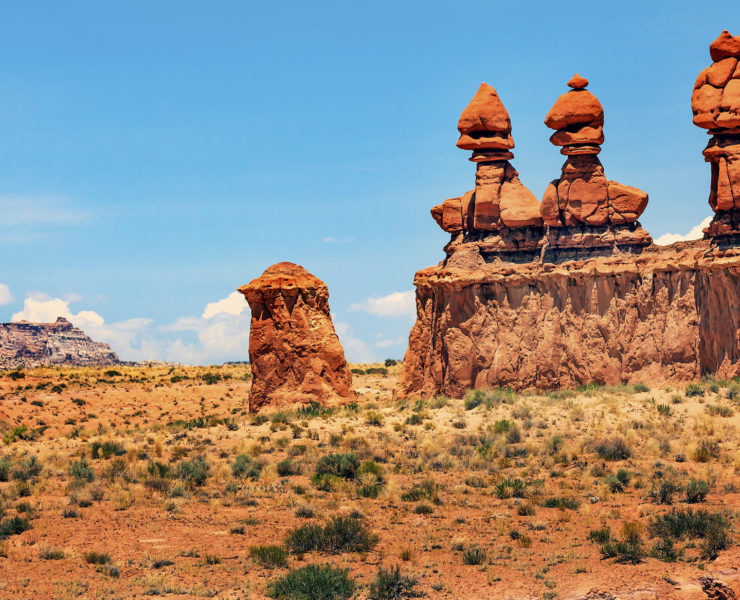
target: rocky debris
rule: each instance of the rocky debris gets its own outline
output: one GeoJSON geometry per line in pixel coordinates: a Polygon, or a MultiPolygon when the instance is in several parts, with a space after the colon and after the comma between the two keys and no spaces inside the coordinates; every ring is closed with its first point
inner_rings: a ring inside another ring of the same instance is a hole
{"type": "Polygon", "coordinates": [[[518,246],[510,246],[507,230],[527,228],[541,228],[542,222],[539,211],[539,202],[529,189],[521,183],[517,172],[509,162],[514,156],[511,150],[514,146],[509,115],[494,88],[483,82],[476,94],[461,115],[458,124],[460,135],[457,146],[463,149],[473,150],[471,161],[477,163],[475,189],[459,197],[449,199],[432,209],[432,216],[442,229],[456,236],[460,235],[495,239],[500,252],[521,250],[518,246]]]}
{"type": "Polygon", "coordinates": [[[72,365],[78,366],[107,365],[119,364],[119,360],[108,344],[93,341],[81,330],[75,327],[63,317],[59,317],[55,323],[32,323],[24,321],[0,324],[0,369],[34,368],[43,366],[72,365]]]}
{"type": "Polygon", "coordinates": [[[556,130],[550,139],[551,143],[561,147],[561,153],[568,157],[563,165],[560,178],[551,182],[545,191],[540,207],[543,222],[550,227],[551,234],[548,245],[557,248],[561,242],[571,247],[573,243],[560,232],[555,232],[554,228],[566,228],[583,226],[600,227],[611,230],[609,237],[619,238],[621,245],[649,245],[652,241],[649,235],[638,226],[630,229],[630,235],[622,235],[623,226],[635,223],[648,204],[648,195],[639,189],[606,179],[603,167],[597,156],[604,141],[603,127],[604,111],[598,99],[586,88],[589,81],[577,74],[567,83],[572,89],[559,97],[545,118],[545,125],[556,130]]]}
{"type": "Polygon", "coordinates": [[[736,600],[735,592],[727,585],[720,581],[708,576],[702,576],[698,580],[704,592],[709,600],[736,600]]]}
{"type": "Polygon", "coordinates": [[[547,389],[570,388],[589,383],[689,381],[711,372],[725,379],[740,375],[740,248],[719,249],[707,239],[664,247],[651,246],[639,254],[621,254],[555,263],[533,261],[522,264],[487,260],[478,244],[465,244],[439,265],[417,272],[414,283],[417,289],[417,321],[413,327],[397,388],[399,396],[446,394],[458,398],[471,388],[509,386],[517,390],[528,388],[547,389]]]}
{"type": "Polygon", "coordinates": [[[352,398],[351,378],[342,347],[331,320],[328,301],[329,295],[326,284],[300,266],[289,262],[283,262],[271,266],[258,278],[239,289],[249,303],[252,312],[249,351],[253,378],[249,406],[251,413],[266,405],[283,406],[314,401],[325,403],[329,401],[352,398]]]}
{"type": "Polygon", "coordinates": [[[711,164],[711,178],[709,204],[716,215],[709,227],[704,230],[708,237],[716,237],[740,234],[740,63],[740,36],[734,37],[726,30],[709,46],[713,64],[701,72],[697,78],[691,100],[694,124],[707,130],[711,137],[703,153],[705,160],[711,164]]]}

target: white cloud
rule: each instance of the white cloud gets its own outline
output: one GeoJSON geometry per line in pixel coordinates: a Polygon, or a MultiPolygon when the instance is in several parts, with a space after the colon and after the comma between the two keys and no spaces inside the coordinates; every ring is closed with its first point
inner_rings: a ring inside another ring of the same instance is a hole
{"type": "Polygon", "coordinates": [[[326,243],[336,243],[341,244],[350,243],[354,241],[354,238],[351,237],[349,238],[338,239],[330,236],[326,237],[322,240],[326,243]]]}
{"type": "Polygon", "coordinates": [[[352,304],[349,309],[352,311],[360,311],[385,317],[394,317],[399,316],[414,315],[416,311],[415,294],[413,290],[399,292],[394,292],[386,296],[380,297],[371,297],[364,302],[352,304]]]}
{"type": "Polygon", "coordinates": [[[353,336],[349,324],[342,322],[334,322],[335,329],[345,352],[345,356],[348,361],[357,363],[374,362],[375,359],[372,350],[361,340],[353,336]]]}
{"type": "Polygon", "coordinates": [[[210,319],[217,315],[221,314],[238,315],[242,313],[248,306],[246,299],[240,292],[234,291],[225,298],[218,301],[207,304],[202,315],[201,319],[210,319]]]}
{"type": "Polygon", "coordinates": [[[83,211],[70,207],[67,199],[63,197],[0,196],[0,213],[3,217],[0,227],[13,227],[31,225],[75,225],[88,220],[89,215],[83,211]]]}
{"type": "Polygon", "coordinates": [[[0,284],[0,306],[9,304],[15,300],[15,299],[10,290],[8,284],[0,284]]]}
{"type": "Polygon", "coordinates": [[[710,224],[712,217],[708,216],[699,224],[695,226],[685,235],[672,233],[665,233],[654,240],[654,244],[662,246],[671,244],[676,242],[693,240],[702,238],[704,234],[702,230],[710,224]]]}
{"type": "Polygon", "coordinates": [[[385,348],[401,344],[405,342],[406,338],[404,336],[394,339],[384,339],[379,341],[375,343],[375,346],[381,348],[385,348]]]}

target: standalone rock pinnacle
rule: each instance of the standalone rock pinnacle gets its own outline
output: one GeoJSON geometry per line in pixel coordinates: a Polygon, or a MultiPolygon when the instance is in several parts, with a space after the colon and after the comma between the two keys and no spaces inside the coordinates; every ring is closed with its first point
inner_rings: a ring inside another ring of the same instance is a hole
{"type": "Polygon", "coordinates": [[[239,288],[249,303],[252,313],[249,350],[253,379],[250,396],[250,412],[255,412],[265,405],[280,406],[312,401],[322,402],[353,397],[351,387],[351,374],[347,366],[342,346],[335,331],[330,315],[327,285],[297,264],[283,262],[271,266],[258,278],[239,288]]]}

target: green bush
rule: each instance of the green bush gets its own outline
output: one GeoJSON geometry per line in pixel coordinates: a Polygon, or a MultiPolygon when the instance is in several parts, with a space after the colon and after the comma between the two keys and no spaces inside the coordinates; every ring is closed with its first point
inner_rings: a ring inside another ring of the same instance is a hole
{"type": "Polygon", "coordinates": [[[303,419],[318,418],[325,418],[332,415],[335,410],[331,407],[326,407],[315,401],[311,401],[308,403],[300,406],[296,411],[296,416],[303,419]]]}
{"type": "Polygon", "coordinates": [[[702,440],[701,444],[695,449],[693,456],[694,461],[701,463],[706,463],[713,459],[719,458],[720,452],[719,445],[717,442],[709,440],[702,440]]]}
{"type": "Polygon", "coordinates": [[[543,505],[546,508],[551,508],[566,509],[577,510],[580,506],[578,499],[571,497],[563,496],[561,497],[549,497],[544,500],[543,505]]]}
{"type": "Polygon", "coordinates": [[[596,453],[604,460],[612,461],[625,460],[631,457],[631,452],[625,441],[622,438],[615,437],[599,442],[595,447],[596,453]]]}
{"type": "Polygon", "coordinates": [[[484,563],[486,559],[486,554],[484,550],[476,546],[464,550],[463,555],[463,563],[467,565],[480,565],[484,563]]]}
{"type": "Polygon", "coordinates": [[[523,480],[516,478],[506,478],[494,486],[494,491],[497,497],[501,499],[505,499],[513,497],[520,498],[525,497],[526,490],[525,489],[525,484],[523,480]]]}
{"type": "Polygon", "coordinates": [[[407,502],[416,502],[422,500],[428,500],[436,504],[441,504],[438,485],[433,480],[425,480],[420,484],[416,484],[409,490],[401,494],[401,500],[407,502]]]}
{"type": "Polygon", "coordinates": [[[609,527],[606,525],[599,529],[595,529],[590,531],[588,537],[589,540],[595,543],[601,544],[605,544],[610,541],[612,536],[611,531],[609,527]]]}
{"type": "Polygon", "coordinates": [[[368,597],[369,600],[401,600],[407,598],[413,598],[423,596],[422,592],[416,590],[418,579],[401,574],[400,567],[394,566],[387,570],[381,567],[374,579],[370,582],[368,597]]]}
{"type": "Polygon", "coordinates": [[[240,454],[235,459],[231,466],[233,476],[244,479],[248,478],[253,480],[259,477],[262,469],[261,465],[245,454],[240,454]]]}
{"type": "Polygon", "coordinates": [[[648,392],[649,388],[646,384],[642,383],[637,383],[632,386],[634,387],[633,388],[635,393],[641,393],[648,392]]]}
{"type": "Polygon", "coordinates": [[[114,456],[119,456],[124,454],[127,452],[121,443],[109,440],[104,442],[96,441],[93,442],[90,447],[90,454],[92,459],[109,459],[114,456]]]}
{"type": "Polygon", "coordinates": [[[288,553],[285,547],[276,545],[266,545],[262,546],[254,546],[249,549],[249,554],[261,565],[265,567],[272,568],[284,567],[287,563],[288,553]]]}
{"type": "Polygon", "coordinates": [[[95,474],[93,469],[89,465],[85,459],[82,459],[71,463],[68,469],[68,473],[77,480],[91,482],[95,480],[95,474]]]}
{"type": "Polygon", "coordinates": [[[686,502],[691,503],[696,503],[703,502],[709,492],[710,484],[705,480],[693,478],[688,483],[685,490],[686,502]]]}
{"type": "Polygon", "coordinates": [[[290,459],[285,459],[278,462],[276,466],[277,474],[281,477],[285,477],[295,475],[299,473],[299,471],[292,463],[290,459]]]}
{"type": "Polygon", "coordinates": [[[267,587],[267,595],[278,600],[346,600],[353,596],[357,587],[354,581],[349,575],[349,570],[337,568],[327,565],[307,565],[269,583],[267,587]]]}
{"type": "Polygon", "coordinates": [[[86,563],[90,564],[101,565],[109,564],[112,561],[108,553],[95,551],[89,551],[84,553],[84,558],[86,563]]]}
{"type": "Polygon", "coordinates": [[[621,539],[611,539],[601,544],[600,549],[603,558],[616,558],[616,562],[638,564],[646,556],[646,552],[642,538],[642,526],[636,521],[626,522],[623,526],[621,539]]]}
{"type": "Polygon", "coordinates": [[[28,481],[37,477],[41,472],[42,466],[35,455],[33,455],[17,463],[11,473],[12,479],[20,481],[28,481]]]}
{"type": "Polygon", "coordinates": [[[361,552],[370,550],[378,543],[378,537],[370,532],[364,522],[354,516],[339,516],[333,518],[323,527],[313,524],[307,524],[291,531],[286,538],[286,545],[292,553],[300,554],[312,551],[334,554],[345,552],[361,552]]]}
{"type": "Polygon", "coordinates": [[[13,516],[0,521],[0,540],[5,539],[12,535],[18,535],[32,528],[30,521],[26,518],[22,518],[18,516],[13,516]]]}
{"type": "Polygon", "coordinates": [[[691,383],[686,386],[685,391],[685,395],[688,397],[693,397],[704,396],[705,392],[701,385],[697,383],[691,383]]]}
{"type": "Polygon", "coordinates": [[[343,479],[355,479],[358,470],[360,466],[360,462],[357,456],[353,453],[336,453],[323,456],[318,462],[315,469],[314,477],[320,477],[323,475],[331,475],[343,479]]]}
{"type": "Polygon", "coordinates": [[[178,463],[175,468],[176,478],[179,479],[189,486],[194,487],[203,486],[210,473],[210,466],[203,456],[197,456],[190,460],[184,460],[178,463]]]}

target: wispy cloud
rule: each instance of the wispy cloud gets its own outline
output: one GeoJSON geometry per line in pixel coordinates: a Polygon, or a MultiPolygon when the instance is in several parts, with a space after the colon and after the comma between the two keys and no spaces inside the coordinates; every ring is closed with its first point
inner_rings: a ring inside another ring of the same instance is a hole
{"type": "Polygon", "coordinates": [[[693,240],[703,238],[703,229],[709,225],[713,217],[707,216],[702,222],[695,226],[686,234],[666,233],[658,237],[654,242],[657,245],[669,245],[676,242],[693,240]]]}
{"type": "Polygon", "coordinates": [[[344,238],[340,239],[329,236],[330,237],[325,237],[323,241],[326,243],[334,244],[332,243],[341,244],[350,243],[354,241],[354,238],[350,237],[351,238],[344,238]]]}
{"type": "Polygon", "coordinates": [[[384,317],[394,317],[412,315],[416,312],[415,294],[413,290],[399,292],[394,292],[385,296],[379,297],[371,297],[363,302],[351,304],[349,310],[365,312],[384,317]]]}
{"type": "Polygon", "coordinates": [[[0,305],[5,305],[9,304],[15,300],[14,296],[10,291],[8,284],[0,284],[0,305]]]}
{"type": "Polygon", "coordinates": [[[3,216],[0,222],[0,227],[8,227],[50,225],[75,225],[83,223],[89,219],[89,213],[71,206],[69,200],[62,196],[57,197],[53,196],[43,197],[12,195],[0,196],[0,212],[3,216]]]}

